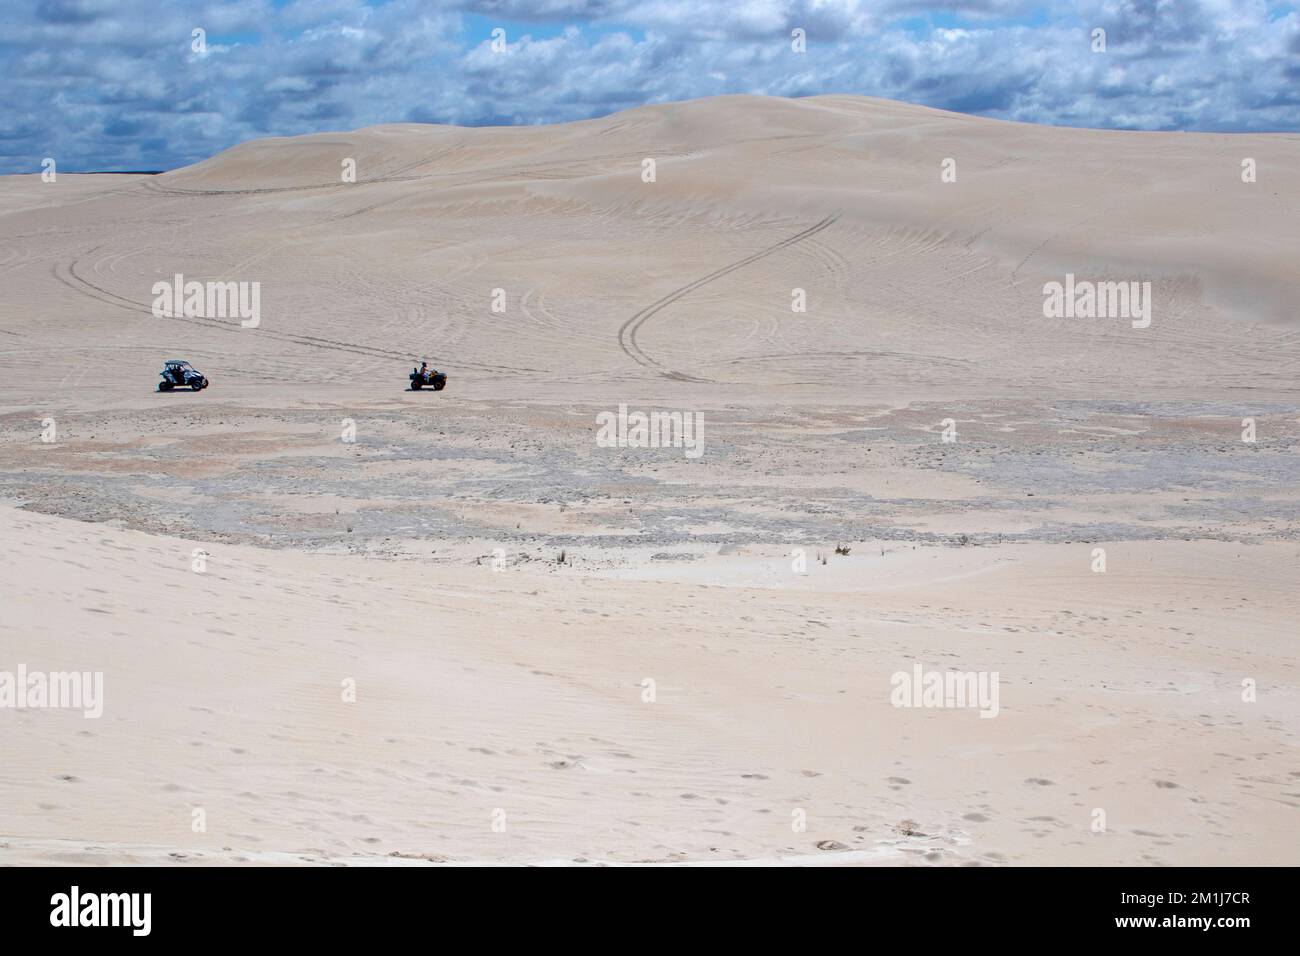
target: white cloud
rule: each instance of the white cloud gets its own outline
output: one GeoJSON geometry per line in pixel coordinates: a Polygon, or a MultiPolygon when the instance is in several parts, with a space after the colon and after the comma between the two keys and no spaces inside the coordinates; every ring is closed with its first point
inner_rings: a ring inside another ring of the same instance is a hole
{"type": "Polygon", "coordinates": [[[360,0],[296,0],[280,8],[265,0],[163,3],[156,0],[41,0],[25,9],[8,8],[0,58],[8,83],[0,118],[0,171],[31,172],[47,154],[59,157],[61,169],[169,167],[195,161],[244,139],[392,122],[527,123],[580,119],[644,103],[732,92],[802,95],[830,92],[862,93],[1017,120],[1107,127],[1300,130],[1300,15],[1262,0],[890,0],[463,0],[390,0],[373,8],[360,0]],[[484,23],[506,26],[512,51],[504,56],[489,51],[484,23]],[[189,32],[198,25],[208,30],[209,56],[192,56],[189,32]],[[1089,32],[1096,25],[1107,29],[1107,53],[1092,53],[1089,32]],[[790,28],[807,30],[807,53],[790,50],[790,28]]]}

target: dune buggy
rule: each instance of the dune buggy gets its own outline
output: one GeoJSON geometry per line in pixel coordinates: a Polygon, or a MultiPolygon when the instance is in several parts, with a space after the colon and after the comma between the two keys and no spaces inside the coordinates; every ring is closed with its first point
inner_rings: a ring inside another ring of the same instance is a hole
{"type": "Polygon", "coordinates": [[[170,391],[174,389],[187,387],[194,391],[198,391],[207,387],[209,383],[206,377],[187,362],[183,360],[166,360],[162,370],[159,374],[161,379],[156,389],[161,392],[170,391]]]}

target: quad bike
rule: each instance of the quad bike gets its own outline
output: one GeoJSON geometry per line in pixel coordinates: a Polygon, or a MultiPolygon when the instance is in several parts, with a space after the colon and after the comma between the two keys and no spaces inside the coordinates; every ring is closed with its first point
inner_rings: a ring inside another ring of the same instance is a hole
{"type": "Polygon", "coordinates": [[[194,391],[198,391],[207,387],[209,383],[206,377],[184,360],[166,360],[160,373],[161,380],[156,388],[160,392],[170,391],[174,389],[187,387],[194,391]]]}
{"type": "Polygon", "coordinates": [[[413,368],[412,372],[409,377],[411,390],[419,390],[426,386],[430,387],[434,390],[441,390],[445,387],[447,379],[446,374],[431,368],[413,368]]]}

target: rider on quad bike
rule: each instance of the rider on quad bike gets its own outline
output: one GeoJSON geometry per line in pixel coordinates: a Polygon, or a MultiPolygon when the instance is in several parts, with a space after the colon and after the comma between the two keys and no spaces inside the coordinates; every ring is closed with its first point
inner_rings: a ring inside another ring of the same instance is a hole
{"type": "Polygon", "coordinates": [[[434,390],[441,390],[446,386],[447,375],[429,367],[427,362],[423,362],[418,369],[414,368],[409,376],[411,390],[419,390],[428,385],[434,390]]]}

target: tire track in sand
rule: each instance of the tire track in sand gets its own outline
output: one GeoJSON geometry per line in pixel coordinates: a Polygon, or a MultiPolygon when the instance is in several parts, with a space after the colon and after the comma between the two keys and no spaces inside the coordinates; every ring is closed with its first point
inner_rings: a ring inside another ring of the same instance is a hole
{"type": "MultiPolygon", "coordinates": [[[[74,260],[70,263],[54,263],[50,273],[57,281],[78,293],[119,309],[154,318],[151,303],[142,302],[119,295],[89,281],[76,272],[79,261],[74,260]]],[[[341,341],[300,333],[282,331],[259,327],[257,331],[258,335],[309,348],[316,348],[336,352],[349,352],[364,356],[395,360],[405,362],[410,360],[413,351],[399,352],[358,343],[341,341]]],[[[455,360],[430,355],[429,361],[448,366],[502,374],[535,374],[544,370],[529,368],[518,368],[455,360]]],[[[239,323],[228,320],[198,316],[176,315],[167,319],[238,334],[244,331],[239,323]]]]}
{"type": "Polygon", "coordinates": [[[810,227],[769,247],[721,268],[688,284],[679,287],[638,312],[620,327],[618,336],[620,348],[636,363],[665,377],[679,381],[696,382],[707,382],[711,381],[668,368],[644,352],[637,343],[637,334],[647,321],[669,305],[690,293],[745,266],[762,259],[825,230],[839,218],[839,214],[831,214],[810,227]]]}

